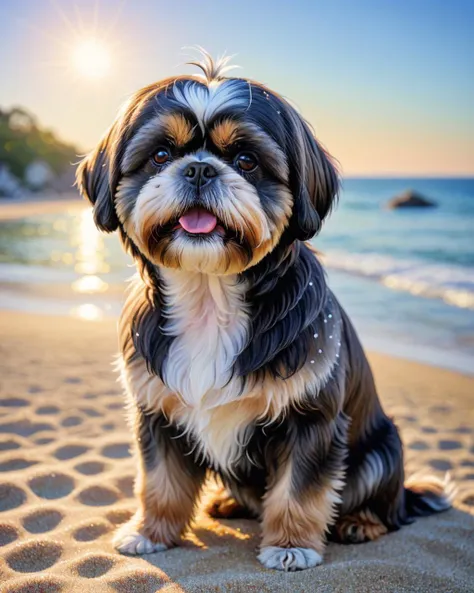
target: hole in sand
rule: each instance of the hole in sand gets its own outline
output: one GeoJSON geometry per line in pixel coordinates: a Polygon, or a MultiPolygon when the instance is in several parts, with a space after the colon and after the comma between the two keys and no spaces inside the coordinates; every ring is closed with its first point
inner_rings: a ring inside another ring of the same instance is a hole
{"type": "Polygon", "coordinates": [[[8,439],[0,442],[0,451],[4,451],[13,450],[17,449],[21,447],[21,444],[16,441],[12,439],[8,439]]]}
{"type": "Polygon", "coordinates": [[[471,434],[474,430],[470,427],[464,426],[460,426],[451,430],[454,432],[460,434],[471,434]]]}
{"type": "Polygon", "coordinates": [[[14,526],[6,524],[0,524],[0,546],[5,546],[18,539],[19,535],[18,531],[14,526]]]}
{"type": "Polygon", "coordinates": [[[27,437],[32,435],[38,432],[46,430],[54,430],[55,428],[52,424],[42,423],[35,423],[26,419],[15,422],[7,423],[0,425],[0,433],[11,433],[27,437]]]}
{"type": "Polygon", "coordinates": [[[96,540],[97,539],[109,531],[110,527],[105,523],[91,523],[93,524],[83,526],[78,528],[73,532],[73,536],[76,541],[80,541],[84,542],[96,540]]]}
{"type": "Polygon", "coordinates": [[[82,412],[88,416],[91,417],[102,417],[103,415],[102,413],[97,410],[93,408],[81,408],[81,412],[82,412]]]}
{"type": "Polygon", "coordinates": [[[72,376],[74,377],[66,377],[64,380],[65,383],[72,384],[78,384],[82,383],[82,378],[72,376]]]}
{"type": "Polygon", "coordinates": [[[127,574],[109,582],[112,587],[119,593],[129,593],[133,591],[133,593],[154,593],[157,591],[168,581],[155,574],[141,570],[133,570],[127,574]]]}
{"type": "Polygon", "coordinates": [[[109,557],[104,555],[100,555],[92,555],[80,561],[75,565],[75,569],[78,575],[84,578],[95,578],[100,577],[107,573],[114,566],[117,561],[116,557],[109,557]]]}
{"type": "Polygon", "coordinates": [[[112,504],[118,500],[119,498],[118,494],[113,490],[109,488],[101,486],[92,486],[79,493],[78,500],[82,503],[89,506],[106,506],[112,504]]]}
{"type": "Polygon", "coordinates": [[[27,497],[25,491],[18,487],[10,483],[0,483],[0,511],[4,511],[11,510],[20,506],[26,501],[27,497]]]}
{"type": "Polygon", "coordinates": [[[22,407],[29,406],[30,402],[26,399],[20,398],[10,397],[12,398],[4,398],[0,399],[0,406],[9,407],[22,407]]]}
{"type": "Polygon", "coordinates": [[[430,466],[435,469],[442,471],[446,471],[451,470],[453,466],[451,462],[447,460],[441,459],[430,459],[429,462],[430,466]]]}
{"type": "Polygon", "coordinates": [[[61,460],[65,460],[74,458],[79,456],[83,454],[89,450],[89,447],[81,445],[67,445],[57,449],[54,455],[57,459],[61,460]]]}
{"type": "Polygon", "coordinates": [[[54,441],[55,441],[55,438],[51,437],[41,437],[34,440],[35,444],[40,445],[44,445],[49,444],[54,441]]]}
{"type": "Polygon", "coordinates": [[[408,448],[414,450],[425,450],[429,449],[429,445],[426,443],[422,441],[415,441],[409,444],[408,443],[408,448]]]}
{"type": "Polygon", "coordinates": [[[40,406],[36,411],[37,414],[42,415],[54,415],[59,413],[60,409],[56,406],[40,406]]]}
{"type": "Polygon", "coordinates": [[[31,533],[44,533],[53,530],[61,522],[64,517],[62,513],[54,509],[41,509],[31,513],[23,518],[22,523],[25,529],[31,533]]]}
{"type": "Polygon", "coordinates": [[[427,426],[425,427],[421,427],[421,431],[426,434],[433,434],[438,432],[438,431],[435,427],[427,426]]]}
{"type": "Polygon", "coordinates": [[[74,468],[80,473],[84,475],[95,475],[104,471],[105,467],[106,467],[104,463],[99,461],[89,461],[78,464],[74,468]]]}
{"type": "Polygon", "coordinates": [[[37,385],[31,385],[30,387],[29,385],[28,392],[31,393],[38,393],[43,391],[43,389],[41,386],[37,385]]]}
{"type": "Polygon", "coordinates": [[[122,393],[122,391],[118,389],[110,389],[102,391],[102,395],[108,396],[117,395],[121,395],[122,393]]]}
{"type": "Polygon", "coordinates": [[[61,425],[64,427],[73,427],[82,424],[83,420],[81,417],[77,416],[70,416],[61,421],[61,425]]]}
{"type": "Polygon", "coordinates": [[[52,473],[45,475],[36,477],[29,481],[29,486],[36,495],[42,498],[49,499],[54,499],[61,498],[68,495],[73,490],[75,483],[74,479],[65,474],[57,473],[52,473]]]}
{"type": "Polygon", "coordinates": [[[111,444],[104,447],[101,452],[105,456],[109,458],[118,459],[125,458],[130,456],[129,443],[114,443],[116,444],[111,444]]]}
{"type": "Polygon", "coordinates": [[[110,410],[115,410],[124,409],[124,404],[121,402],[114,402],[107,404],[107,408],[110,410]]]}
{"type": "Polygon", "coordinates": [[[462,447],[462,443],[458,441],[454,440],[440,440],[438,443],[438,448],[441,450],[452,450],[461,449],[462,447]]]}
{"type": "Polygon", "coordinates": [[[58,593],[63,590],[64,584],[54,577],[48,576],[38,577],[28,578],[28,581],[10,586],[6,593],[58,593]]]}
{"type": "Polygon", "coordinates": [[[124,523],[130,519],[133,515],[132,511],[125,509],[115,509],[110,511],[106,514],[106,518],[112,523],[118,525],[124,523]]]}
{"type": "Polygon", "coordinates": [[[32,466],[38,463],[37,461],[33,461],[20,458],[14,458],[0,463],[0,472],[15,471],[21,470],[32,466]]]}
{"type": "Polygon", "coordinates": [[[6,560],[10,568],[18,572],[36,572],[44,570],[51,567],[57,562],[61,555],[63,550],[62,546],[57,543],[46,541],[36,541],[19,546],[6,556],[6,560]]]}

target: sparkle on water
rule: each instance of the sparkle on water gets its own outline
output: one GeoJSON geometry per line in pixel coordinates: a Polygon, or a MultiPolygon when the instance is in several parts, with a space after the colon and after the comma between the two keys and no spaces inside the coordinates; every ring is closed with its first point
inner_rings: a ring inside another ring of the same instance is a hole
{"type": "Polygon", "coordinates": [[[89,303],[85,303],[78,306],[72,309],[71,312],[72,315],[81,319],[90,321],[94,321],[102,319],[103,313],[101,309],[97,306],[93,304],[89,303]]]}

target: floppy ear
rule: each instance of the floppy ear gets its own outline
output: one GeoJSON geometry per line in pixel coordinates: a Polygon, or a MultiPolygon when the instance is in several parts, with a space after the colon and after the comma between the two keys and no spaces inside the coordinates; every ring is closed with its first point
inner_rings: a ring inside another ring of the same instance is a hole
{"type": "Polygon", "coordinates": [[[115,209],[112,192],[112,175],[111,154],[113,142],[112,137],[112,131],[109,131],[97,148],[84,158],[79,165],[76,172],[76,182],[79,188],[81,195],[86,198],[92,203],[94,220],[98,228],[105,232],[112,232],[116,230],[119,223],[115,209]]]}
{"type": "Polygon", "coordinates": [[[297,113],[293,111],[291,115],[292,131],[292,141],[291,154],[289,154],[290,170],[290,184],[294,199],[293,214],[290,223],[290,227],[296,238],[304,241],[309,239],[319,232],[323,220],[330,211],[336,200],[339,187],[338,173],[330,157],[321,145],[317,142],[308,125],[297,113]]]}

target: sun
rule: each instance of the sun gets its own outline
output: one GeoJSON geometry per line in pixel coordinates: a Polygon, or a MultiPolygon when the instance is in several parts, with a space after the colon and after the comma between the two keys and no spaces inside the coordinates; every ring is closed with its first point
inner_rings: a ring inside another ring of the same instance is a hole
{"type": "Polygon", "coordinates": [[[79,41],[73,51],[73,61],[75,69],[81,76],[91,79],[100,79],[106,77],[111,68],[111,56],[108,47],[100,39],[92,38],[87,38],[79,41]]]}

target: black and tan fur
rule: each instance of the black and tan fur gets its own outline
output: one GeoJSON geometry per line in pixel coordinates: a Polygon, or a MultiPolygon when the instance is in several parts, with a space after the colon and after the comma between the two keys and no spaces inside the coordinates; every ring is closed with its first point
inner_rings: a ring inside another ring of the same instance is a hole
{"type": "Polygon", "coordinates": [[[139,507],[135,517],[115,535],[116,548],[127,553],[151,553],[177,544],[191,520],[207,474],[218,475],[223,486],[208,507],[217,517],[250,514],[260,519],[262,528],[260,560],[267,567],[292,571],[320,564],[328,536],[343,542],[362,542],[399,528],[417,516],[449,508],[449,493],[435,480],[405,486],[402,447],[397,429],[381,408],[369,365],[351,323],[329,289],[317,255],[305,241],[315,236],[337,197],[338,179],[334,166],[302,118],[284,99],[255,82],[222,76],[217,65],[206,56],[205,78],[181,77],[153,84],[135,94],[97,149],[78,168],[80,191],[93,202],[96,225],[106,232],[118,230],[125,248],[136,260],[139,273],[132,286],[120,322],[122,378],[127,392],[139,464],[136,491],[139,507]],[[177,218],[197,203],[215,214],[226,230],[223,236],[190,237],[176,227],[177,218]],[[182,171],[193,159],[210,163],[217,170],[219,179],[200,194],[193,193],[182,179],[182,171]],[[235,170],[233,156],[242,148],[258,155],[259,167],[251,176],[235,170]],[[166,144],[173,156],[166,168],[155,170],[149,161],[155,150],[166,144]]]}

